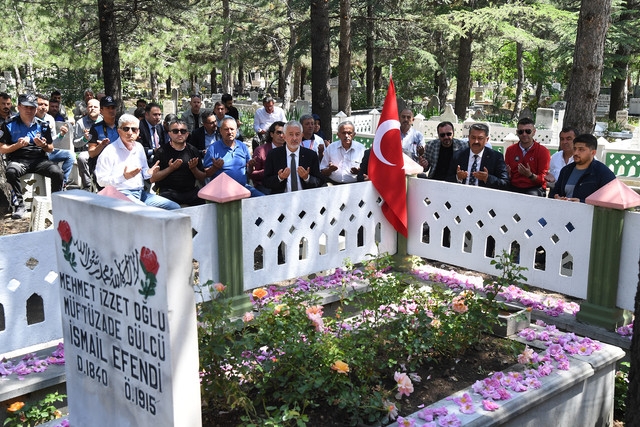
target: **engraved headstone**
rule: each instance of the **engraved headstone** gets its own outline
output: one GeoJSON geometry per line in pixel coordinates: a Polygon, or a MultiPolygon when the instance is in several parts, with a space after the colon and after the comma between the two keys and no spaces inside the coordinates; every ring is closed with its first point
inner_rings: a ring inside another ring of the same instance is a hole
{"type": "Polygon", "coordinates": [[[58,263],[60,300],[65,348],[67,392],[71,426],[201,426],[201,410],[195,300],[190,281],[192,269],[191,221],[190,217],[75,190],[53,195],[54,226],[56,230],[55,249],[58,263]]]}

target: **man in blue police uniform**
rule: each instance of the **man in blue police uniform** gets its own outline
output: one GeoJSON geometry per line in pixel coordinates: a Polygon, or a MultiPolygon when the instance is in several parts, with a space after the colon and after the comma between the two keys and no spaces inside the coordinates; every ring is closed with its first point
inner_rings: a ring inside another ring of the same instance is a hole
{"type": "Polygon", "coordinates": [[[0,154],[5,154],[7,159],[6,178],[14,193],[16,202],[12,219],[21,219],[25,213],[25,209],[20,181],[20,177],[28,173],[36,173],[51,178],[51,192],[61,191],[63,183],[63,172],[57,164],[49,160],[48,155],[53,149],[51,130],[47,122],[36,118],[37,100],[33,94],[23,94],[18,97],[18,114],[0,127],[0,154]]]}

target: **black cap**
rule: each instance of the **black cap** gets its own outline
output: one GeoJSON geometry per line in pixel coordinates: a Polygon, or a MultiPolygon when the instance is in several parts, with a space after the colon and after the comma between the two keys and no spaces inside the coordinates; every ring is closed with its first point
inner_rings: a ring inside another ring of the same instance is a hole
{"type": "Polygon", "coordinates": [[[18,104],[21,105],[33,107],[37,107],[37,99],[35,95],[31,94],[20,94],[18,98],[18,104]]]}
{"type": "Polygon", "coordinates": [[[103,107],[116,106],[117,104],[113,97],[109,95],[108,96],[104,96],[100,101],[100,105],[101,109],[103,107]]]}

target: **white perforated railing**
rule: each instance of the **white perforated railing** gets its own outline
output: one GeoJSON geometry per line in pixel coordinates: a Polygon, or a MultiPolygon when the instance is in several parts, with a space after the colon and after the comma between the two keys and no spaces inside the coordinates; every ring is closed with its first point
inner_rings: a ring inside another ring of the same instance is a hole
{"type": "Polygon", "coordinates": [[[408,187],[409,234],[408,253],[491,274],[496,274],[497,270],[489,263],[504,250],[517,252],[519,264],[528,268],[525,273],[529,284],[580,298],[586,298],[587,281],[593,212],[592,206],[463,185],[411,178],[408,187]]]}
{"type": "Polygon", "coordinates": [[[36,232],[0,237],[0,356],[12,351],[62,338],[58,272],[53,238],[58,235],[53,229],[36,232]]]}
{"type": "Polygon", "coordinates": [[[636,293],[638,289],[639,279],[640,241],[638,237],[638,230],[640,230],[640,213],[627,211],[625,214],[622,241],[621,256],[619,270],[617,301],[617,306],[626,310],[635,311],[634,304],[636,293]]]}
{"type": "MultiPolygon", "coordinates": [[[[518,251],[520,264],[530,269],[524,273],[531,285],[580,298],[586,297],[593,211],[593,207],[585,204],[558,201],[500,191],[414,178],[408,180],[409,253],[415,255],[490,274],[498,272],[489,262],[504,249],[518,251]]],[[[396,253],[397,249],[396,233],[382,215],[379,196],[370,182],[366,182],[242,200],[244,290],[341,266],[347,259],[358,262],[380,252],[396,253]]],[[[54,243],[57,233],[52,230],[0,237],[0,354],[62,338],[59,297],[59,286],[54,243]]],[[[194,260],[198,261],[200,282],[219,281],[217,217],[217,205],[210,204],[177,211],[191,217],[194,260]]],[[[640,213],[626,212],[625,217],[617,299],[618,307],[632,310],[638,282],[640,246],[637,231],[640,227],[640,213]]]]}
{"type": "Polygon", "coordinates": [[[347,258],[355,263],[366,259],[367,255],[387,252],[392,254],[396,252],[397,240],[395,231],[384,218],[379,205],[380,197],[370,182],[328,187],[243,200],[242,205],[243,216],[242,221],[244,276],[244,289],[248,290],[262,285],[342,266],[347,258]]]}

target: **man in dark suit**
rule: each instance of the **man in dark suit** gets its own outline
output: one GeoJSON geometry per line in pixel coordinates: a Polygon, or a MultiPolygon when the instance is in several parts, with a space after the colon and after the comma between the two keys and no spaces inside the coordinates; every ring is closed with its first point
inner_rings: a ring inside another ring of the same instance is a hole
{"type": "Polygon", "coordinates": [[[469,136],[469,148],[455,152],[449,168],[447,176],[447,181],[460,183],[497,189],[506,189],[509,182],[507,168],[501,153],[485,146],[489,138],[489,129],[487,125],[480,123],[475,123],[470,127],[469,136]]]}
{"type": "Polygon", "coordinates": [[[187,142],[197,148],[201,152],[203,158],[207,148],[220,138],[217,125],[217,119],[213,110],[205,110],[201,115],[202,125],[191,133],[187,142]]]}
{"type": "Polygon", "coordinates": [[[293,120],[286,123],[284,127],[285,137],[285,146],[272,149],[267,156],[263,183],[274,194],[320,187],[326,183],[320,172],[318,156],[314,151],[301,146],[302,140],[302,125],[297,121],[293,120]]]}
{"type": "Polygon", "coordinates": [[[162,145],[165,144],[165,133],[161,124],[162,118],[162,111],[159,104],[152,102],[145,107],[145,112],[144,119],[140,121],[139,135],[138,142],[140,142],[144,148],[147,156],[148,162],[150,166],[154,163],[154,151],[162,145]]]}

